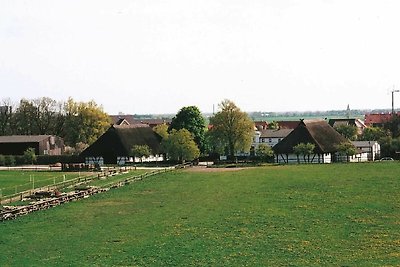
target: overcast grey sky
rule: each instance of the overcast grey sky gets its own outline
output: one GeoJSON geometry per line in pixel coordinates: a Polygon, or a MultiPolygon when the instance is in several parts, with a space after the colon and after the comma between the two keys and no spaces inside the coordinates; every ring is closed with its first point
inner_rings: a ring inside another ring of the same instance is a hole
{"type": "MultiPolygon", "coordinates": [[[[391,96],[389,92],[395,85],[400,90],[400,1],[310,0],[201,0],[34,0],[0,0],[0,99],[11,98],[14,102],[24,98],[32,99],[45,96],[64,101],[70,96],[77,101],[95,100],[107,113],[175,113],[183,106],[196,105],[204,112],[208,112],[224,99],[231,99],[244,111],[276,111],[345,109],[348,103],[351,108],[391,108],[391,96]]],[[[400,108],[400,92],[394,98],[400,108]]]]}

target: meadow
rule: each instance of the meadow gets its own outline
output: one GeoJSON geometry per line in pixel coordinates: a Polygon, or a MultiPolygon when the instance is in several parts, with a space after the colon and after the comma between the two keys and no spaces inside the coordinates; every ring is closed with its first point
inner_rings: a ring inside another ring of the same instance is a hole
{"type": "MultiPolygon", "coordinates": [[[[0,198],[20,192],[33,189],[47,186],[75,179],[79,177],[81,178],[88,177],[96,177],[97,174],[93,172],[73,172],[51,171],[35,171],[27,170],[23,171],[15,170],[0,170],[0,198]]],[[[88,185],[98,186],[102,186],[111,182],[119,181],[131,176],[143,174],[149,170],[140,170],[138,169],[121,175],[111,176],[106,179],[99,180],[95,179],[88,185]]]]}
{"type": "Polygon", "coordinates": [[[86,173],[70,172],[48,171],[34,171],[2,170],[0,173],[0,190],[2,191],[2,195],[10,195],[19,192],[32,189],[33,187],[37,188],[41,186],[51,185],[52,184],[70,180],[83,176],[87,175],[86,173]]]}
{"type": "Polygon", "coordinates": [[[367,163],[354,164],[271,166],[240,169],[198,171],[191,169],[162,174],[80,201],[70,203],[51,209],[34,213],[0,224],[0,266],[213,266],[400,266],[400,163],[367,163]]]}

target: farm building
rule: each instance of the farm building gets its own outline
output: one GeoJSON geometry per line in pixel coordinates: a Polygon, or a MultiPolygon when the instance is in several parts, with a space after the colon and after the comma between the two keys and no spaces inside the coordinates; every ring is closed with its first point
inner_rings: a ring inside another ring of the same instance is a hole
{"type": "Polygon", "coordinates": [[[171,119],[138,119],[133,117],[135,116],[131,115],[110,115],[111,120],[113,125],[127,125],[146,124],[153,128],[161,124],[165,124],[169,125],[171,123],[171,119]]]}
{"type": "Polygon", "coordinates": [[[352,162],[357,162],[374,161],[380,158],[380,144],[376,141],[352,141],[352,143],[356,148],[360,152],[348,159],[352,162]]]}
{"type": "Polygon", "coordinates": [[[294,152],[293,148],[300,143],[310,143],[315,145],[314,154],[310,155],[310,162],[315,163],[331,163],[334,159],[333,155],[337,152],[337,145],[344,143],[348,143],[349,141],[341,135],[324,120],[301,120],[297,127],[285,138],[273,147],[274,152],[276,156],[276,163],[296,163],[299,161],[304,161],[303,157],[297,157],[294,152]]]}
{"type": "MultiPolygon", "coordinates": [[[[382,127],[388,122],[392,119],[393,115],[392,113],[372,113],[370,114],[366,114],[365,117],[364,121],[366,126],[371,127],[382,127]]],[[[398,116],[400,116],[400,112],[398,112],[394,113],[398,116]]]]}
{"type": "Polygon", "coordinates": [[[357,131],[357,134],[362,134],[365,128],[367,127],[362,120],[358,119],[345,119],[341,118],[339,119],[329,119],[328,124],[335,128],[342,126],[351,126],[356,127],[357,131]]]}
{"type": "Polygon", "coordinates": [[[0,136],[0,154],[5,155],[22,155],[29,148],[34,148],[37,155],[61,155],[64,150],[64,142],[62,138],[56,136],[48,135],[15,135],[11,136],[0,136]]]}
{"type": "Polygon", "coordinates": [[[256,131],[253,144],[252,146],[256,148],[260,144],[265,144],[271,147],[275,146],[276,144],[282,140],[294,130],[292,129],[266,129],[264,130],[256,131]]]}
{"type": "Polygon", "coordinates": [[[137,161],[140,159],[132,159],[130,156],[130,151],[134,145],[146,145],[152,150],[152,155],[148,158],[144,159],[144,161],[159,161],[163,160],[160,147],[161,137],[153,131],[151,127],[146,124],[136,124],[132,125],[114,125],[112,126],[90,146],[81,153],[81,156],[85,158],[86,163],[90,164],[94,163],[105,164],[123,164],[130,161],[137,161]]]}

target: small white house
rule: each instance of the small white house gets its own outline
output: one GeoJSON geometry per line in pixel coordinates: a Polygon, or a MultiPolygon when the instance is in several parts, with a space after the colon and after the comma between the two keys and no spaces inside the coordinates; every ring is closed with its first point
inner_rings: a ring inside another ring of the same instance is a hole
{"type": "Polygon", "coordinates": [[[351,157],[350,160],[351,162],[355,162],[374,161],[380,158],[380,144],[376,141],[352,141],[352,143],[356,148],[359,152],[359,153],[351,157]]]}
{"type": "Polygon", "coordinates": [[[264,129],[266,130],[256,131],[255,134],[252,146],[255,148],[257,148],[259,144],[265,144],[271,147],[275,146],[275,145],[288,135],[294,130],[292,129],[264,129]]]}

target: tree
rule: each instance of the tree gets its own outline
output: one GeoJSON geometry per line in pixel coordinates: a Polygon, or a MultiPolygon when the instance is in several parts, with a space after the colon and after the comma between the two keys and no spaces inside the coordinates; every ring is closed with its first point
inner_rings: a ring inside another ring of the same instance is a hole
{"type": "Polygon", "coordinates": [[[194,140],[193,136],[187,129],[183,129],[177,130],[173,129],[167,138],[162,140],[162,145],[170,159],[184,162],[185,161],[190,161],[195,159],[199,157],[200,151],[197,145],[194,140]]]}
{"type": "Polygon", "coordinates": [[[172,129],[178,130],[183,129],[187,129],[193,136],[195,141],[201,152],[206,152],[207,148],[206,142],[205,135],[206,130],[205,121],[199,109],[195,106],[187,106],[189,107],[184,107],[180,109],[180,110],[172,120],[168,130],[170,133],[172,129]]]}
{"type": "Polygon", "coordinates": [[[388,122],[384,124],[384,128],[387,130],[389,130],[393,138],[396,138],[400,136],[400,116],[396,114],[394,114],[388,122]]]}
{"type": "Polygon", "coordinates": [[[0,107],[0,135],[12,135],[13,131],[12,126],[11,128],[13,113],[13,108],[10,99],[4,99],[1,104],[0,107]]]}
{"type": "Polygon", "coordinates": [[[19,135],[37,135],[38,133],[34,123],[35,120],[34,115],[35,117],[36,108],[35,108],[30,100],[22,99],[20,102],[18,107],[15,112],[13,120],[15,129],[15,133],[19,135]]]}
{"type": "Polygon", "coordinates": [[[73,146],[80,142],[90,145],[100,137],[110,126],[110,119],[107,113],[103,111],[102,107],[98,106],[94,101],[84,102],[76,102],[71,98],[64,104],[65,122],[63,128],[63,136],[66,144],[73,146]]]}
{"type": "Polygon", "coordinates": [[[299,155],[303,155],[304,162],[310,162],[310,155],[314,153],[315,145],[311,143],[300,143],[293,147],[293,152],[296,154],[298,162],[300,164],[299,155]]]}
{"type": "Polygon", "coordinates": [[[346,138],[350,140],[356,140],[357,136],[357,128],[356,126],[348,125],[340,125],[336,127],[335,126],[335,130],[339,133],[346,138]]]}
{"type": "Polygon", "coordinates": [[[256,149],[255,154],[262,160],[260,161],[265,161],[269,158],[273,156],[274,153],[271,147],[265,144],[260,144],[256,149]]]}
{"type": "Polygon", "coordinates": [[[26,134],[30,135],[53,134],[58,135],[60,128],[58,121],[61,111],[62,104],[50,98],[46,97],[42,97],[37,99],[31,100],[22,99],[14,115],[14,123],[16,130],[16,134],[26,134]]]}
{"type": "Polygon", "coordinates": [[[168,131],[168,126],[165,124],[160,124],[153,128],[154,132],[155,132],[163,138],[161,139],[163,139],[167,138],[169,134],[168,131]]]}
{"type": "Polygon", "coordinates": [[[277,121],[270,121],[272,122],[268,123],[268,129],[279,129],[279,125],[277,121]]]}
{"type": "Polygon", "coordinates": [[[138,157],[140,160],[141,163],[143,158],[144,157],[149,157],[151,154],[151,150],[149,146],[147,145],[135,145],[131,148],[130,155],[131,156],[134,158],[138,157]]]}
{"type": "Polygon", "coordinates": [[[383,129],[378,127],[369,127],[364,129],[363,133],[359,136],[359,140],[366,141],[377,141],[384,137],[389,136],[390,136],[390,133],[389,133],[383,129]]]}
{"type": "Polygon", "coordinates": [[[349,157],[355,155],[356,151],[356,149],[353,144],[352,144],[349,142],[343,142],[336,146],[337,152],[338,150],[339,155],[346,155],[346,159],[347,163],[349,161],[349,157]]]}
{"type": "Polygon", "coordinates": [[[36,158],[37,158],[35,153],[35,149],[33,148],[29,148],[25,150],[23,154],[24,162],[28,164],[32,164],[32,165],[36,162],[36,158]]]}
{"type": "Polygon", "coordinates": [[[232,101],[224,100],[220,105],[220,111],[210,118],[210,123],[212,126],[210,133],[211,138],[215,149],[220,152],[223,150],[232,157],[239,151],[249,151],[254,134],[254,124],[247,114],[247,113],[241,111],[232,101]]]}

